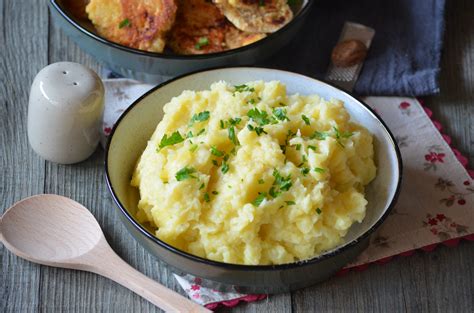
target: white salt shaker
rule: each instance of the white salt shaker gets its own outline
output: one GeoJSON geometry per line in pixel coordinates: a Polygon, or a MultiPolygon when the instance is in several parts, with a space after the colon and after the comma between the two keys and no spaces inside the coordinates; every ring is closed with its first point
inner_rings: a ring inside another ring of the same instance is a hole
{"type": "Polygon", "coordinates": [[[70,62],[59,62],[47,66],[37,74],[31,87],[28,114],[28,136],[30,144],[34,151],[47,160],[58,163],[67,164],[77,163],[86,159],[95,151],[99,141],[101,124],[104,107],[104,88],[101,80],[96,73],[81,64],[70,62]]]}

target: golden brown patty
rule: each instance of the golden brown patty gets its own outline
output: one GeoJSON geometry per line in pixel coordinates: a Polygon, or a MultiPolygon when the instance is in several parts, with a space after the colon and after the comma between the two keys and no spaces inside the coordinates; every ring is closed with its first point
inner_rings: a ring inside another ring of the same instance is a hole
{"type": "Polygon", "coordinates": [[[240,31],[227,21],[225,17],[216,6],[209,1],[203,0],[179,0],[179,7],[174,27],[170,33],[169,40],[169,45],[174,52],[180,54],[202,54],[220,52],[226,50],[240,47],[258,40],[266,36],[263,34],[249,34],[240,31]]]}
{"type": "Polygon", "coordinates": [[[86,9],[89,18],[95,26],[99,34],[114,42],[131,47],[143,50],[155,52],[162,52],[165,46],[165,38],[166,34],[171,28],[174,22],[177,9],[176,0],[91,0],[86,9]]]}
{"type": "Polygon", "coordinates": [[[233,25],[239,29],[246,32],[261,33],[271,33],[278,30],[289,22],[293,18],[293,14],[286,0],[213,0],[215,4],[219,7],[222,12],[233,25]]]}

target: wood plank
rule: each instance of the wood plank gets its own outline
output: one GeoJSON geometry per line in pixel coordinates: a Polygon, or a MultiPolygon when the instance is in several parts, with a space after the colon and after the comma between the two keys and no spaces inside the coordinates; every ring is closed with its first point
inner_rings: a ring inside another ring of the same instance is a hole
{"type": "MultiPolygon", "coordinates": [[[[47,9],[42,3],[22,1],[0,1],[0,23],[2,30],[0,34],[0,41],[2,45],[0,74],[0,149],[1,153],[0,174],[0,205],[3,211],[17,201],[25,197],[43,192],[44,168],[44,161],[33,153],[28,144],[26,128],[29,87],[36,73],[47,64],[47,50],[48,20],[47,9]]],[[[40,266],[25,261],[8,252],[2,244],[0,248],[2,272],[2,277],[0,285],[0,312],[33,312],[37,310],[38,304],[38,289],[40,282],[40,266]]]]}
{"type": "Polygon", "coordinates": [[[434,117],[443,124],[445,133],[451,136],[453,142],[453,146],[460,150],[470,161],[470,167],[474,169],[474,20],[473,16],[474,6],[474,1],[447,1],[446,16],[446,27],[445,40],[441,65],[440,84],[441,94],[429,97],[426,102],[428,107],[433,111],[434,117]]]}

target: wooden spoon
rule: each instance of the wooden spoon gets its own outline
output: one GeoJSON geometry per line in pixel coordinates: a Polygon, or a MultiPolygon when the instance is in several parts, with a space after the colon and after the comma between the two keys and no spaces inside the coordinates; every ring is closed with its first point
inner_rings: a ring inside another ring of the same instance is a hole
{"type": "Polygon", "coordinates": [[[128,288],[157,306],[166,311],[178,312],[210,312],[210,311],[147,277],[133,268],[120,258],[109,246],[99,225],[92,214],[82,205],[68,198],[56,195],[49,195],[44,194],[30,197],[18,202],[6,211],[0,220],[0,239],[11,252],[30,261],[46,265],[88,271],[107,277],[128,288]]]}

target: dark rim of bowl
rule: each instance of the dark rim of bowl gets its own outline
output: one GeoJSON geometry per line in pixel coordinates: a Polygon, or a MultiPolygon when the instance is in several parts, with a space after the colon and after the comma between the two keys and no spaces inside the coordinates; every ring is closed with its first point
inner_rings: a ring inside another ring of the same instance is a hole
{"type": "Polygon", "coordinates": [[[140,233],[163,248],[179,255],[193,261],[232,270],[251,271],[266,271],[291,269],[317,263],[342,253],[354,246],[366,238],[376,230],[383,222],[390,213],[397,201],[401,186],[401,182],[403,174],[401,153],[394,137],[387,126],[374,110],[370,108],[367,104],[350,93],[343,90],[332,84],[304,75],[287,71],[268,68],[245,66],[237,66],[233,67],[217,67],[209,69],[196,71],[181,75],[160,84],[154,87],[136,100],[124,111],[115,124],[110,134],[107,142],[105,159],[106,183],[114,201],[124,215],[140,233]],[[345,94],[364,107],[383,127],[390,139],[397,158],[399,175],[395,192],[387,209],[374,225],[357,238],[341,246],[313,258],[290,263],[274,265],[249,265],[226,263],[207,259],[190,254],[174,247],[159,239],[143,227],[128,211],[122,204],[116,195],[110,180],[108,166],[109,150],[114,134],[120,123],[130,111],[146,97],[152,93],[169,84],[186,77],[201,73],[227,69],[247,69],[251,70],[255,69],[276,71],[288,74],[296,75],[319,82],[335,88],[340,92],[345,94]]]}
{"type": "Polygon", "coordinates": [[[300,20],[308,14],[310,8],[315,1],[309,0],[306,3],[294,17],[292,20],[277,31],[269,34],[264,38],[248,45],[220,52],[195,55],[189,55],[167,54],[136,49],[113,42],[86,29],[76,22],[76,18],[72,17],[69,12],[64,11],[56,0],[50,0],[51,4],[60,15],[73,26],[84,34],[102,43],[121,50],[139,55],[144,55],[150,57],[157,57],[165,59],[191,60],[194,59],[208,59],[216,57],[230,56],[237,53],[255,48],[266,43],[276,37],[279,33],[284,32],[295,24],[297,20],[300,20]]]}

